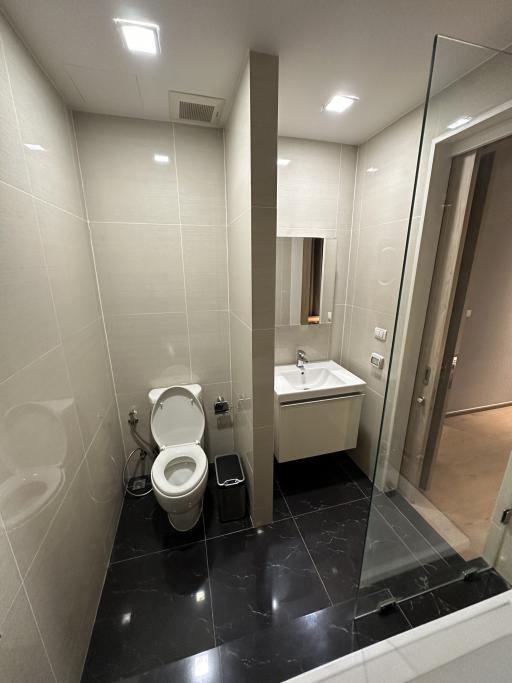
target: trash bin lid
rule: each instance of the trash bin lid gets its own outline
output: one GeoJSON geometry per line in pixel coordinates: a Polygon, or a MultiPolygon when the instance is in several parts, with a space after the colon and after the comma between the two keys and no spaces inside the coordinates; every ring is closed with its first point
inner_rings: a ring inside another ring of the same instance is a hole
{"type": "Polygon", "coordinates": [[[215,467],[217,484],[222,487],[233,486],[244,482],[245,478],[240,459],[238,454],[230,454],[215,457],[215,467]]]}

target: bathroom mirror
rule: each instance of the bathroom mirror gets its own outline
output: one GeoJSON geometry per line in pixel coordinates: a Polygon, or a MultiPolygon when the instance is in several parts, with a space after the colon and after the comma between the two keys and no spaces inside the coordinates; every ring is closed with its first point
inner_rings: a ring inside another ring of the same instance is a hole
{"type": "Polygon", "coordinates": [[[334,298],[336,255],[337,240],[333,238],[307,237],[276,237],[276,326],[307,325],[331,322],[334,298]]]}

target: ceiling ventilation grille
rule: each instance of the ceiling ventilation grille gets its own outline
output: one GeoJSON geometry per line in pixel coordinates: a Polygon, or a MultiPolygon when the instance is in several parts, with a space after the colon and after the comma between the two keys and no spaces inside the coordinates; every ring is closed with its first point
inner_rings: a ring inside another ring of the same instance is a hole
{"type": "Polygon", "coordinates": [[[213,105],[199,104],[191,102],[180,100],[179,105],[179,119],[184,119],[197,122],[211,123],[215,108],[213,105]]]}
{"type": "Polygon", "coordinates": [[[172,121],[176,121],[198,125],[221,126],[221,115],[224,103],[223,99],[173,91],[169,91],[169,97],[170,117],[172,121]]]}

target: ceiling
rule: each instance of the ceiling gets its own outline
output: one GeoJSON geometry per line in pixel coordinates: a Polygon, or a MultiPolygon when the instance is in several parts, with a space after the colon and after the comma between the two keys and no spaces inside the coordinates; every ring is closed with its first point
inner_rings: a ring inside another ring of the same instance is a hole
{"type": "Polygon", "coordinates": [[[162,120],[169,119],[167,91],[177,90],[230,99],[248,48],[280,55],[279,134],[354,144],[361,143],[423,101],[433,39],[436,32],[503,49],[512,42],[512,3],[508,0],[331,0],[0,0],[11,20],[73,109],[162,120]],[[158,57],[130,54],[123,48],[111,18],[116,16],[159,23],[162,51],[158,57]],[[349,111],[339,116],[320,111],[322,106],[336,92],[361,98],[349,111]]]}

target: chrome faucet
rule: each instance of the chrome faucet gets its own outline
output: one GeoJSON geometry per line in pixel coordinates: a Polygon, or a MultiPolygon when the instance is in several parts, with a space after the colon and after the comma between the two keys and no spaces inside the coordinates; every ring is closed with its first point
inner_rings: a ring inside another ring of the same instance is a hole
{"type": "Polygon", "coordinates": [[[304,351],[300,349],[297,350],[296,362],[296,366],[301,370],[301,374],[304,374],[305,369],[304,368],[304,363],[308,363],[308,360],[304,351]]]}

